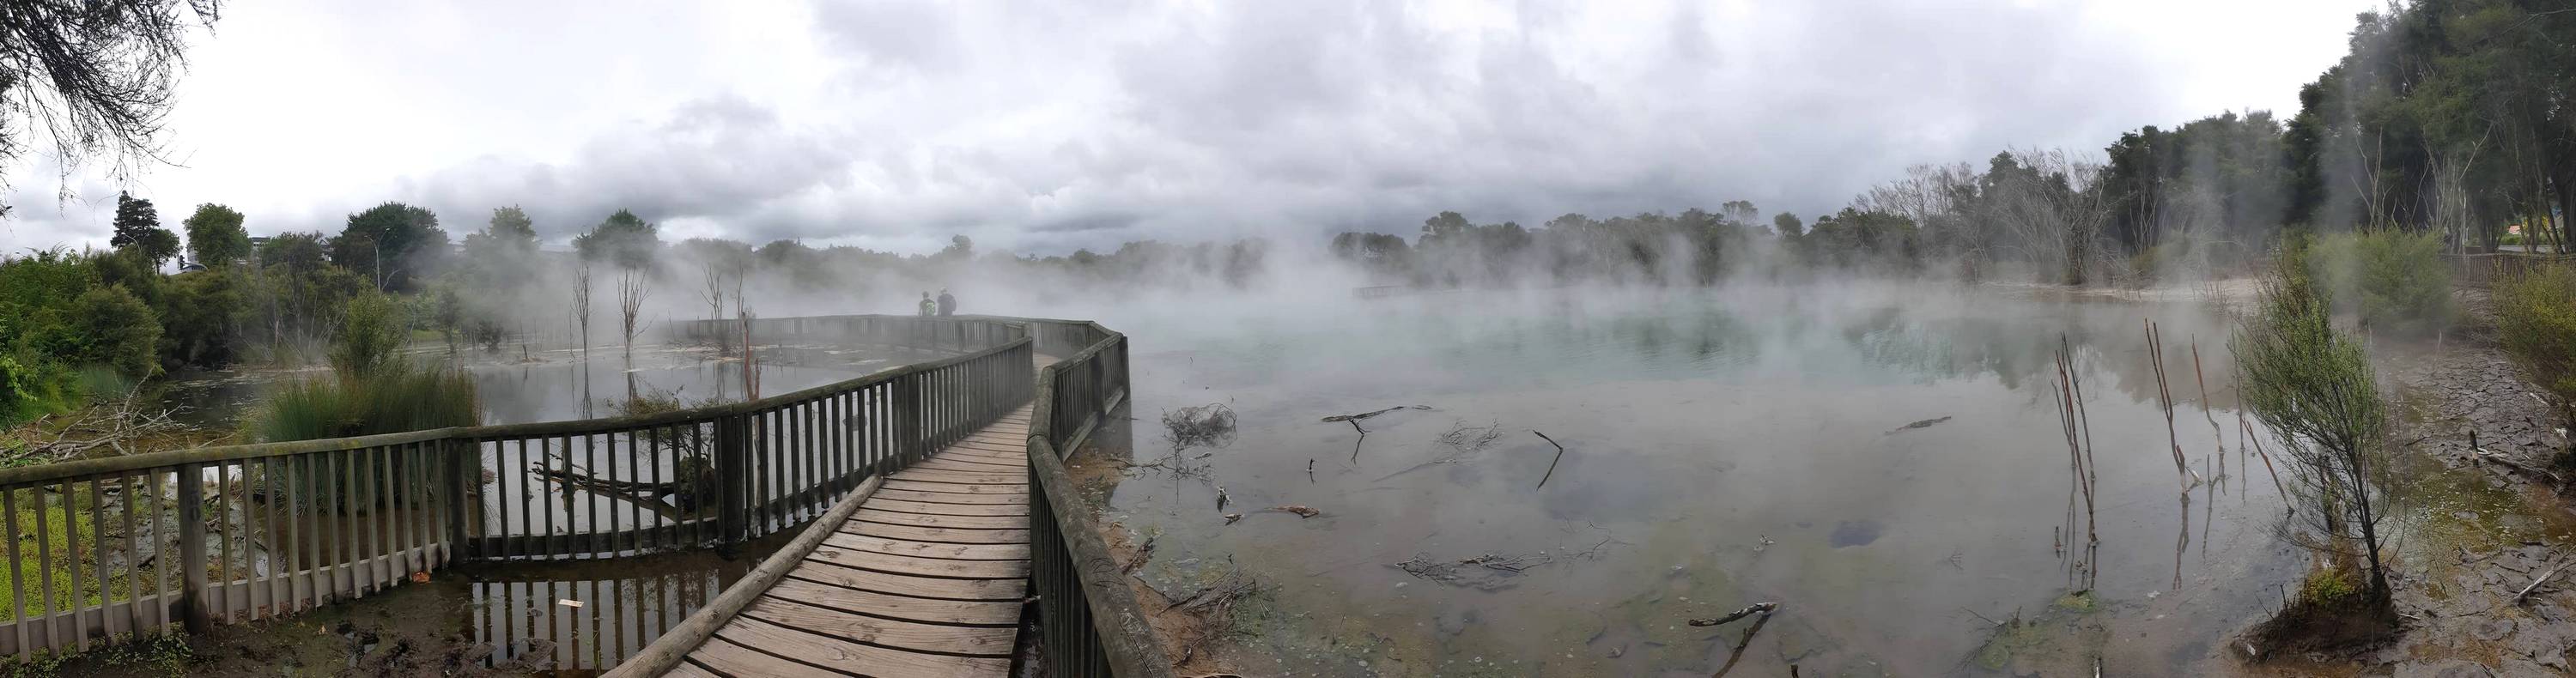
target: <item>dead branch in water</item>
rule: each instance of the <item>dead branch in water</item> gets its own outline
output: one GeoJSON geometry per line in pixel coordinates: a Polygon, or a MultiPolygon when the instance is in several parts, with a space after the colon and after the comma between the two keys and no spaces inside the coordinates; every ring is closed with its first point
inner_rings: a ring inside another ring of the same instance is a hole
{"type": "Polygon", "coordinates": [[[1575,560],[1596,560],[1611,539],[1605,537],[1601,542],[1581,551],[1542,552],[1517,555],[1487,553],[1455,560],[1435,560],[1419,555],[1405,561],[1389,565],[1415,577],[1442,584],[1476,589],[1489,592],[1507,589],[1515,585],[1513,579],[1537,567],[1575,560]]]}
{"type": "MultiPolygon", "coordinates": [[[[1752,639],[1766,624],[1771,615],[1769,610],[1764,610],[1760,617],[1747,629],[1730,653],[1728,660],[1713,674],[1713,678],[1722,678],[1730,672],[1733,667],[1737,665],[1752,639]]],[[[1792,669],[1793,678],[1797,673],[1793,664],[1792,669]]],[[[1775,607],[1777,603],[1762,603],[1775,607]]]]}
{"type": "Polygon", "coordinates": [[[2169,445],[2177,466],[2178,479],[2186,493],[2193,485],[2186,458],[2180,449],[2173,417],[2173,402],[2170,394],[2168,377],[2162,361],[2163,354],[2159,328],[2152,320],[2141,320],[2145,327],[2151,366],[2157,382],[2159,403],[2168,425],[2169,445]]]}
{"type": "MultiPolygon", "coordinates": [[[[1447,432],[1435,438],[1435,444],[1447,446],[1450,450],[1424,462],[1380,477],[1371,482],[1382,481],[1434,466],[1462,462],[1468,460],[1487,448],[1502,435],[1496,422],[1481,426],[1470,425],[1461,419],[1447,432]]],[[[1312,476],[1311,459],[1309,469],[1310,481],[1312,476]]]]}
{"type": "Polygon", "coordinates": [[[1336,415],[1323,417],[1321,421],[1326,423],[1363,420],[1375,417],[1387,413],[1405,409],[1428,410],[1433,409],[1428,406],[1418,405],[1410,406],[1397,406],[1369,412],[1354,414],[1336,415]]]}
{"type": "MultiPolygon", "coordinates": [[[[1412,405],[1410,406],[1397,406],[1369,412],[1353,414],[1335,415],[1323,417],[1321,421],[1326,423],[1339,422],[1347,422],[1364,437],[1369,432],[1357,422],[1391,412],[1408,409],[1419,410],[1431,410],[1431,407],[1422,405],[1412,405]]],[[[1355,446],[1354,459],[1356,459],[1357,448],[1355,446]]]]}
{"type": "Polygon", "coordinates": [[[1551,477],[1553,472],[1565,451],[1565,447],[1542,432],[1532,430],[1533,434],[1537,435],[1557,448],[1557,453],[1552,459],[1549,468],[1537,487],[1542,488],[1551,477]]]}
{"type": "Polygon", "coordinates": [[[2268,474],[2276,485],[2276,490],[2284,500],[2287,514],[2295,516],[2295,507],[2290,500],[2291,496],[2287,494],[2285,486],[2278,477],[2275,467],[2260,443],[2260,436],[2252,434],[2250,422],[2240,410],[2238,414],[2241,430],[2245,433],[2257,457],[2265,464],[2268,474]]]}
{"type": "Polygon", "coordinates": [[[2202,367],[2202,361],[2195,335],[2191,342],[2191,353],[2193,358],[2195,379],[2200,395],[2199,401],[2205,418],[2212,427],[2214,444],[2218,454],[2218,464],[2217,479],[2223,479],[2227,476],[2224,464],[2223,430],[2214,417],[2202,367]]]}
{"type": "Polygon", "coordinates": [[[1766,614],[1774,611],[1781,605],[1775,601],[1767,601],[1754,604],[1725,615],[1716,618],[1692,619],[1687,622],[1691,626],[1698,627],[1719,626],[1758,613],[1766,614]]]}
{"type": "MultiPolygon", "coordinates": [[[[2095,472],[2089,449],[2089,419],[2086,414],[2070,342],[2061,333],[2061,346],[2056,357],[2058,382],[2052,394],[2058,405],[2061,417],[2061,432],[2069,448],[2071,485],[2068,508],[2062,530],[2066,542],[2072,542],[2076,525],[2075,498],[2082,497],[2082,519],[2086,541],[2080,554],[2069,563],[2069,585],[2080,591],[2090,591],[2094,585],[2099,546],[2096,511],[2095,472]],[[2082,582],[2075,581],[2080,574],[2082,582]]],[[[2065,543],[2059,552],[2063,555],[2076,553],[2071,543],[2065,543]]]]}

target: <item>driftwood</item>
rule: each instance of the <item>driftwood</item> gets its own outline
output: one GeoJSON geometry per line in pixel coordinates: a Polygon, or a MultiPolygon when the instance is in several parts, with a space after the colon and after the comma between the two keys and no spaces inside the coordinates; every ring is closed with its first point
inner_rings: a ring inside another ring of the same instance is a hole
{"type": "Polygon", "coordinates": [[[1135,554],[1121,568],[1122,573],[1132,574],[1143,566],[1151,557],[1157,543],[1157,538],[1149,536],[1146,541],[1137,548],[1135,554]]]}
{"type": "Polygon", "coordinates": [[[1542,489],[1544,485],[1551,477],[1553,472],[1565,451],[1564,447],[1559,443],[1541,432],[1533,430],[1533,434],[1537,435],[1557,448],[1557,453],[1552,459],[1547,471],[1537,486],[1542,489]]]}
{"type": "Polygon", "coordinates": [[[1282,505],[1272,507],[1268,510],[1292,513],[1298,515],[1302,518],[1310,518],[1320,515],[1321,511],[1302,505],[1282,505]]]}
{"type": "MultiPolygon", "coordinates": [[[[1771,616],[1767,610],[1747,628],[1739,641],[1732,650],[1727,661],[1713,674],[1713,678],[1722,678],[1726,675],[1737,665],[1752,639],[1766,624],[1771,616]]],[[[1792,676],[1796,676],[1794,664],[1792,670],[1792,676]]],[[[1777,605],[1770,603],[1764,603],[1768,605],[1777,605]]]]}
{"type": "MultiPolygon", "coordinates": [[[[99,407],[88,408],[62,427],[51,440],[31,443],[14,458],[59,461],[75,458],[101,447],[113,448],[119,455],[135,453],[127,447],[129,442],[147,435],[185,428],[173,420],[176,409],[147,410],[138,407],[139,391],[140,386],[99,407]],[[73,439],[74,434],[97,434],[92,437],[73,439]]],[[[33,430],[51,418],[38,418],[33,430]]]]}
{"type": "Polygon", "coordinates": [[[1321,421],[1326,423],[1363,420],[1371,418],[1387,413],[1405,409],[1426,410],[1433,409],[1428,406],[1413,405],[1411,406],[1397,406],[1375,411],[1354,414],[1336,415],[1323,417],[1321,421]]]}
{"type": "Polygon", "coordinates": [[[1944,416],[1940,417],[1916,421],[1890,430],[1882,435],[1890,435],[1909,430],[1926,428],[1949,421],[1954,418],[1951,416],[1944,416]]]}
{"type": "Polygon", "coordinates": [[[2513,599],[2513,604],[2518,606],[2524,602],[2539,586],[2553,578],[2566,565],[2562,562],[2551,567],[2529,584],[2522,588],[2513,599]]]}
{"type": "Polygon", "coordinates": [[[1691,626],[1698,627],[1719,626],[1749,616],[1759,613],[1765,615],[1778,609],[1781,604],[1773,600],[1754,604],[1722,616],[1714,618],[1692,619],[1687,622],[1691,626]]]}
{"type": "MultiPolygon", "coordinates": [[[[1391,412],[1408,409],[1421,410],[1432,410],[1431,406],[1413,405],[1411,406],[1397,406],[1375,411],[1354,414],[1336,415],[1323,417],[1321,421],[1326,423],[1341,422],[1347,422],[1364,437],[1369,432],[1358,424],[1361,421],[1391,412]]],[[[1354,459],[1356,459],[1357,450],[1355,446],[1354,459]]]]}
{"type": "Polygon", "coordinates": [[[2500,464],[2507,468],[2528,474],[2546,478],[2555,486],[2564,486],[2564,480],[2556,473],[2546,469],[2534,467],[2507,459],[2501,455],[2486,452],[2479,443],[2476,430],[2472,429],[2469,433],[2470,450],[2474,461],[2500,464]]]}

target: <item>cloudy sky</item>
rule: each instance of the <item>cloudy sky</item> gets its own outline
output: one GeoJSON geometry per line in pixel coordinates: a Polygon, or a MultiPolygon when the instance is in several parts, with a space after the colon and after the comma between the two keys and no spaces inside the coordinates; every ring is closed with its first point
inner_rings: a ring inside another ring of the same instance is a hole
{"type": "MultiPolygon", "coordinates": [[[[1454,208],[1479,221],[1682,209],[1748,198],[1768,211],[1823,212],[1912,163],[1979,160],[2009,146],[2098,150],[2123,130],[2245,108],[2295,113],[2297,88],[2340,57],[2354,16],[2377,0],[1834,0],[1752,2],[1083,0],[1079,2],[530,2],[354,3],[329,0],[235,2],[211,34],[198,36],[168,139],[178,166],[155,167],[123,188],[154,200],[173,227],[196,203],[223,202],[248,214],[252,233],[338,229],[348,214],[390,199],[431,207],[454,235],[481,227],[495,206],[523,205],[557,243],[623,206],[664,225],[665,239],[709,235],[926,252],[963,233],[985,247],[1055,254],[1142,238],[1202,240],[1261,234],[1304,241],[1355,228],[1410,234],[1429,213],[1454,208]]],[[[65,203],[50,159],[28,156],[8,168],[16,213],[0,222],[0,249],[105,243],[118,184],[79,175],[65,203]]]]}

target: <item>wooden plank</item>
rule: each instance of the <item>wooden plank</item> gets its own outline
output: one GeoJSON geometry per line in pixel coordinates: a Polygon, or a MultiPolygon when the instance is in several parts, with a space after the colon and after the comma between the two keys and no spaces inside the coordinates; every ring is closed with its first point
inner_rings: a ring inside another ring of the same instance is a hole
{"type": "Polygon", "coordinates": [[[934,598],[955,600],[1019,602],[1024,598],[1027,581],[1020,578],[992,579],[969,579],[917,576],[867,570],[843,566],[823,560],[804,560],[795,575],[808,580],[840,587],[922,598],[934,598]]]}
{"type": "Polygon", "coordinates": [[[1002,676],[1009,668],[1011,660],[996,658],[975,658],[928,654],[870,646],[787,628],[760,620],[742,620],[720,632],[720,636],[737,643],[755,644],[770,651],[841,671],[880,678],[950,678],[956,676],[1002,676]]]}
{"type": "Polygon", "coordinates": [[[910,467],[915,469],[936,470],[975,474],[987,474],[1025,472],[1025,467],[991,462],[979,461],[965,457],[934,457],[914,464],[910,467]]]}
{"type": "Polygon", "coordinates": [[[997,446],[1005,448],[1018,447],[1024,450],[1027,443],[1028,434],[1023,433],[979,432],[961,439],[957,442],[984,445],[997,446]]]}
{"type": "Polygon", "coordinates": [[[967,560],[1026,560],[1029,556],[1028,544],[966,544],[917,541],[836,532],[826,537],[823,543],[841,548],[899,556],[967,560]]]}
{"type": "Polygon", "coordinates": [[[723,678],[725,677],[690,661],[685,661],[675,666],[664,675],[673,678],[723,678]]]}
{"type": "Polygon", "coordinates": [[[723,678],[725,677],[690,661],[683,661],[675,666],[664,675],[673,678],[723,678]]]}
{"type": "Polygon", "coordinates": [[[1025,463],[1026,447],[984,442],[964,441],[949,446],[936,456],[954,455],[987,458],[997,458],[1025,463]]]}
{"type": "Polygon", "coordinates": [[[769,593],[774,597],[815,602],[843,609],[864,609],[880,616],[924,623],[1014,627],[1019,619],[1021,603],[1017,601],[972,601],[917,598],[837,587],[792,576],[777,583],[769,593]]]}
{"type": "Polygon", "coordinates": [[[743,642],[759,643],[765,638],[763,633],[727,634],[734,626],[748,624],[738,621],[718,631],[718,636],[709,639],[688,655],[688,659],[702,664],[715,671],[734,676],[835,677],[846,675],[840,672],[811,666],[769,655],[739,644],[743,642]],[[729,639],[728,635],[743,635],[752,638],[747,641],[729,639]]]}
{"type": "Polygon", "coordinates": [[[883,524],[985,529],[1029,529],[1029,517],[1025,515],[1013,516],[955,516],[883,511],[861,508],[852,518],[859,521],[883,524]]]}
{"type": "Polygon", "coordinates": [[[1025,474],[1000,473],[970,473],[929,469],[907,469],[888,477],[893,479],[970,484],[1026,484],[1027,478],[1025,474]]]}
{"type": "Polygon", "coordinates": [[[1013,516],[1025,518],[1028,514],[1027,506],[994,505],[938,504],[893,500],[874,500],[867,503],[866,508],[879,510],[921,514],[957,516],[1013,516]]]}
{"type": "Polygon", "coordinates": [[[1029,543],[1029,531],[1020,529],[971,529],[891,525],[854,521],[843,525],[840,531],[844,533],[921,541],[963,543],[1024,544],[1029,543]]]}
{"type": "MultiPolygon", "coordinates": [[[[880,490],[878,496],[882,498],[930,503],[978,504],[1027,504],[1026,492],[995,489],[981,492],[943,492],[900,490],[880,490]]],[[[999,486],[957,486],[972,488],[995,488],[999,486]]]]}
{"type": "Polygon", "coordinates": [[[981,484],[907,480],[905,481],[889,481],[886,487],[890,489],[899,489],[913,492],[1025,495],[1029,494],[1029,486],[1018,484],[981,484]]]}
{"type": "Polygon", "coordinates": [[[901,574],[935,577],[974,578],[1005,578],[1025,576],[1028,569],[1026,561],[992,560],[956,560],[932,558],[917,558],[865,552],[827,545],[818,548],[807,560],[836,563],[851,567],[901,574]]]}
{"type": "Polygon", "coordinates": [[[768,596],[746,609],[744,614],[782,626],[875,646],[951,654],[1007,658],[1011,654],[1016,628],[940,625],[881,618],[768,596]]]}
{"type": "Polygon", "coordinates": [[[1006,452],[962,451],[952,447],[950,450],[934,455],[931,459],[962,461],[1003,467],[1010,472],[1024,473],[1027,462],[1025,452],[1006,452]]]}

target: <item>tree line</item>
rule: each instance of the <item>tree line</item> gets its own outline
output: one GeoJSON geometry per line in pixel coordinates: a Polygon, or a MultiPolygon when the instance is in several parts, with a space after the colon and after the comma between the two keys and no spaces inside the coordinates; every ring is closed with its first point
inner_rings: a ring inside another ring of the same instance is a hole
{"type": "Polygon", "coordinates": [[[1533,229],[1510,223],[1471,226],[1453,212],[1428,219],[1409,243],[1399,235],[1351,231],[1334,237],[1332,252],[1393,279],[1428,285],[1513,279],[1495,268],[1512,267],[1520,277],[1703,280],[1754,265],[1939,269],[1969,277],[2008,275],[2068,284],[2123,283],[2255,269],[2283,238],[2366,230],[2432,234],[2452,253],[2518,246],[2564,247],[2576,233],[2576,85],[2576,12],[2526,0],[2417,0],[2358,15],[2346,55],[2298,92],[2302,110],[2285,121],[2266,111],[2226,112],[2167,128],[2149,125],[2123,134],[2095,154],[2054,150],[2005,150],[1980,163],[1924,164],[1862,192],[1845,208],[1809,224],[1788,213],[1765,220],[1746,203],[1732,201],[1719,210],[1596,219],[1571,213],[1533,229]],[[1672,256],[1683,251],[1698,255],[1685,275],[1672,275],[1672,256]],[[1766,260],[1754,255],[1767,247],[1784,255],[1766,260]]]}

